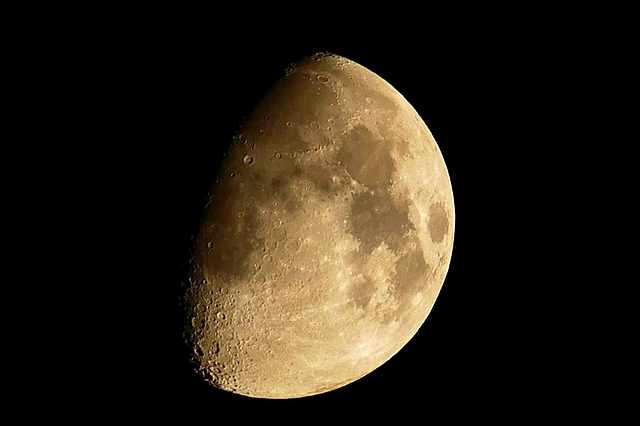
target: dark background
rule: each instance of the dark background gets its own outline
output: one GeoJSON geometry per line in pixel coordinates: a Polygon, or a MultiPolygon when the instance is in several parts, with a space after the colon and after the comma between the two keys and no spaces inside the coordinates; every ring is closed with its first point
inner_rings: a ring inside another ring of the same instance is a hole
{"type": "MultiPolygon", "coordinates": [[[[265,2],[268,13],[251,4],[238,4],[239,12],[217,4],[204,11],[168,5],[87,8],[27,5],[23,14],[8,17],[15,27],[7,30],[6,90],[14,92],[6,119],[19,133],[6,148],[7,186],[13,189],[23,179],[33,186],[23,195],[32,202],[6,206],[32,215],[25,227],[35,234],[25,250],[11,249],[29,262],[15,282],[28,293],[24,298],[6,297],[6,304],[21,310],[7,325],[25,337],[25,345],[7,344],[7,351],[29,360],[24,367],[10,364],[26,387],[26,413],[74,415],[179,423],[199,418],[210,423],[230,420],[243,424],[255,419],[272,422],[385,418],[430,420],[434,415],[530,418],[579,412],[587,415],[615,385],[600,387],[596,379],[610,377],[617,358],[603,362],[600,352],[612,351],[614,336],[598,309],[605,304],[618,308],[621,289],[634,281],[612,279],[611,271],[620,268],[619,246],[608,241],[612,234],[627,235],[618,214],[629,193],[616,197],[612,190],[625,179],[609,182],[622,157],[633,138],[611,136],[630,116],[631,86],[619,77],[632,69],[626,10],[606,14],[599,5],[566,8],[539,5],[499,6],[453,4],[450,12],[381,2],[353,11],[345,4],[314,3],[277,7],[265,2]],[[346,387],[318,396],[286,401],[258,400],[216,391],[191,370],[182,341],[178,301],[192,234],[196,231],[206,192],[237,121],[290,62],[319,51],[329,51],[354,60],[387,80],[416,108],[440,146],[452,180],[456,212],[454,248],[449,273],[433,310],[415,337],[398,354],[374,372],[346,387]],[[606,112],[619,104],[623,112],[606,122],[606,112]],[[44,302],[53,312],[49,316],[31,303],[44,302]],[[607,270],[605,280],[590,276],[600,267],[607,270]],[[593,244],[594,235],[607,241],[593,244]],[[22,323],[32,317],[37,326],[22,323]]],[[[23,227],[5,220],[8,230],[23,227]]]]}
{"type": "MultiPolygon", "coordinates": [[[[163,277],[152,286],[176,291],[186,271],[177,263],[187,254],[190,236],[196,229],[203,200],[223,150],[241,116],[290,62],[318,51],[328,51],[350,58],[380,75],[404,95],[424,119],[442,150],[452,181],[456,211],[455,243],[450,269],[440,295],[432,311],[414,338],[394,357],[369,375],[343,388],[322,395],[287,401],[266,401],[237,396],[210,387],[194,373],[175,325],[155,338],[165,353],[153,355],[162,361],[152,375],[151,386],[141,385],[140,394],[155,394],[177,411],[193,407],[229,406],[241,411],[334,407],[340,411],[356,405],[366,409],[440,405],[460,401],[471,407],[499,401],[519,404],[518,393],[536,386],[533,372],[536,368],[533,346],[529,318],[522,318],[524,287],[533,287],[522,258],[521,241],[513,242],[513,228],[527,227],[527,203],[522,192],[532,190],[519,173],[528,137],[518,127],[522,118],[514,99],[533,95],[525,58],[514,56],[510,50],[471,41],[453,46],[425,38],[419,48],[390,44],[312,43],[268,49],[257,46],[219,44],[218,48],[202,49],[183,44],[169,48],[160,61],[159,78],[150,89],[157,117],[149,116],[150,128],[162,128],[157,140],[141,138],[140,143],[149,146],[147,161],[155,163],[144,190],[154,195],[144,215],[161,215],[155,234],[160,243],[149,249],[161,252],[163,277]]],[[[520,230],[519,239],[528,232],[520,230]]]]}
{"type": "Polygon", "coordinates": [[[319,416],[328,411],[375,418],[377,410],[403,412],[417,408],[472,413],[542,404],[558,404],[555,395],[535,393],[544,379],[558,337],[545,335],[545,312],[549,311],[548,284],[539,277],[551,274],[553,252],[540,253],[536,247],[547,239],[546,215],[554,214],[549,184],[536,170],[556,168],[552,156],[539,154],[558,118],[547,106],[548,84],[564,77],[549,70],[558,53],[542,52],[539,43],[527,34],[509,38],[505,32],[483,32],[461,38],[455,31],[417,32],[404,38],[381,36],[366,39],[346,34],[335,41],[280,36],[267,30],[249,40],[228,32],[180,26],[179,30],[147,31],[123,37],[107,32],[83,45],[82,54],[72,51],[81,66],[72,72],[80,85],[77,111],[98,141],[86,167],[103,174],[105,203],[95,208],[111,212],[116,228],[109,238],[118,240],[106,258],[105,274],[113,273],[105,334],[98,342],[109,361],[99,363],[102,373],[87,374],[87,383],[96,381],[92,374],[101,374],[105,384],[89,398],[121,412],[156,418],[191,415],[221,419],[305,410],[319,416]],[[179,302],[192,236],[196,232],[204,200],[222,155],[241,117],[290,63],[318,51],[328,51],[351,59],[383,77],[411,103],[431,130],[443,154],[452,182],[456,213],[454,249],[448,274],[434,308],[414,338],[383,366],[354,383],[325,394],[294,400],[275,401],[254,399],[216,390],[193,372],[181,334],[179,302]]]}

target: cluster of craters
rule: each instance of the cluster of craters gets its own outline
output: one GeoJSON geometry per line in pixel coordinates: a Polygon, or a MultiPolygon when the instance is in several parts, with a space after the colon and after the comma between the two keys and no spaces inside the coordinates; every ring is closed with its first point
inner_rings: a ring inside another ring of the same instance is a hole
{"type": "Polygon", "coordinates": [[[401,96],[375,74],[343,58],[319,55],[292,67],[248,117],[230,149],[211,194],[197,240],[191,282],[187,295],[189,309],[188,338],[203,376],[218,387],[247,395],[274,398],[310,395],[344,385],[375,369],[404,345],[424,320],[441,286],[451,247],[452,201],[444,164],[422,123],[401,96]]]}

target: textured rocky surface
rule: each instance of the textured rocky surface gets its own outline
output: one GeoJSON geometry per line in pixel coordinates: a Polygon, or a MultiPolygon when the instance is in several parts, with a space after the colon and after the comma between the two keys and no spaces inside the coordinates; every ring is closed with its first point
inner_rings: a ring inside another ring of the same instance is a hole
{"type": "Polygon", "coordinates": [[[194,357],[205,378],[222,389],[254,397],[291,398],[326,392],[356,380],[387,361],[413,336],[427,316],[441,288],[450,260],[454,230],[454,210],[451,186],[443,158],[429,130],[409,103],[383,79],[353,61],[334,55],[318,54],[291,67],[256,107],[240,129],[221,168],[198,234],[187,299],[189,308],[188,339],[194,347],[194,357]]]}

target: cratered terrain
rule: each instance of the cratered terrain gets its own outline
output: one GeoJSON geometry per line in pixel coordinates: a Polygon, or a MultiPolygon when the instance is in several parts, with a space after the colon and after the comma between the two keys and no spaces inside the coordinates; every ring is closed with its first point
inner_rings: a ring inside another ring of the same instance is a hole
{"type": "Polygon", "coordinates": [[[261,99],[239,129],[216,176],[196,238],[186,298],[187,314],[186,337],[193,350],[193,359],[204,378],[217,387],[234,393],[261,398],[295,398],[326,392],[353,382],[385,363],[412,338],[428,315],[442,286],[450,262],[454,232],[454,209],[451,185],[443,157],[427,126],[406,99],[382,78],[353,61],[331,54],[317,54],[292,65],[261,99]]]}

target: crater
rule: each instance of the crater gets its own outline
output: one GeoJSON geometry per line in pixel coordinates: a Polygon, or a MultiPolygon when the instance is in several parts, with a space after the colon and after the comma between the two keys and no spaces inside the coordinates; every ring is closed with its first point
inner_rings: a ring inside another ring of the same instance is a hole
{"type": "Polygon", "coordinates": [[[437,243],[443,242],[444,236],[448,233],[449,221],[448,223],[447,213],[442,203],[436,203],[431,205],[429,210],[428,225],[429,232],[431,240],[437,243]]]}

